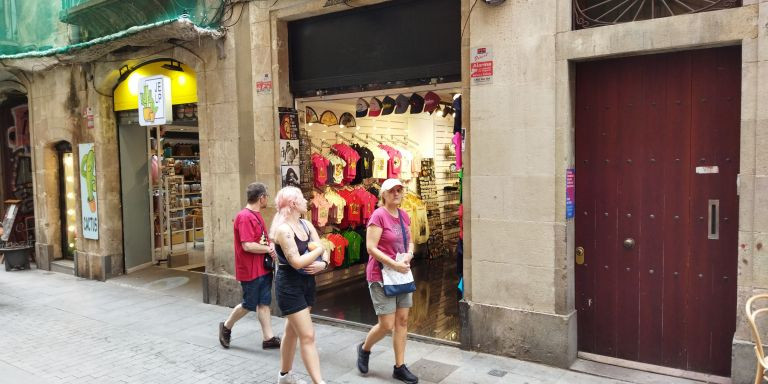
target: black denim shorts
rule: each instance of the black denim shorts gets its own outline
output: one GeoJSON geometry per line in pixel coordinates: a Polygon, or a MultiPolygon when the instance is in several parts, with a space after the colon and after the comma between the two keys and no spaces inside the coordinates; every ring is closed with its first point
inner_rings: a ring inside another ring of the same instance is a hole
{"type": "Polygon", "coordinates": [[[243,291],[243,296],[242,307],[250,311],[256,311],[258,306],[269,306],[271,303],[271,290],[273,278],[273,273],[269,273],[253,280],[241,282],[241,286],[243,291]]]}
{"type": "Polygon", "coordinates": [[[315,303],[316,293],[314,276],[310,275],[303,275],[297,272],[289,266],[279,266],[276,272],[275,283],[275,292],[278,306],[284,316],[298,312],[308,307],[312,307],[315,303]]]}

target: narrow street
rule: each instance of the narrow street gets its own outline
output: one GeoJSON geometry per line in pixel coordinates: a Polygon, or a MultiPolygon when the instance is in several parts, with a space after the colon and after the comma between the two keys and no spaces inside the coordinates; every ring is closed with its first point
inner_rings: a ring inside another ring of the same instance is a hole
{"type": "MultiPolygon", "coordinates": [[[[251,314],[234,327],[231,350],[223,350],[218,343],[216,326],[229,312],[228,308],[211,305],[153,290],[82,279],[58,273],[33,269],[29,271],[0,272],[0,321],[3,325],[0,348],[0,383],[275,383],[279,360],[278,351],[265,351],[259,348],[260,335],[255,317],[251,314]]],[[[617,381],[541,365],[410,340],[408,344],[407,362],[423,383],[528,383],[532,384],[567,383],[613,383],[617,381]]],[[[391,383],[392,350],[388,339],[373,350],[370,375],[363,379],[354,368],[355,346],[364,336],[361,331],[319,324],[316,329],[324,377],[331,383],[391,383]]],[[[283,319],[273,316],[274,328],[283,329],[283,319]]],[[[306,374],[297,355],[297,373],[306,374]]]]}

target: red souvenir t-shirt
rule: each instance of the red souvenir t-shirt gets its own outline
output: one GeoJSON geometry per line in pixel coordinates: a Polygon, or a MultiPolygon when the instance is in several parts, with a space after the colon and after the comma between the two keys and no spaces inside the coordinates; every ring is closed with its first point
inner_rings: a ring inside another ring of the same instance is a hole
{"type": "Polygon", "coordinates": [[[342,236],[337,234],[328,235],[328,239],[333,243],[334,243],[335,247],[331,254],[331,261],[333,265],[337,267],[343,265],[345,254],[345,250],[348,245],[348,240],[342,236]]]}
{"type": "Polygon", "coordinates": [[[356,190],[349,193],[345,198],[347,202],[346,208],[345,219],[350,227],[354,227],[362,223],[362,207],[364,202],[359,195],[357,190],[356,190]]]}
{"type": "Polygon", "coordinates": [[[237,215],[234,222],[235,273],[235,276],[238,281],[250,281],[267,274],[271,272],[264,269],[263,261],[266,254],[258,254],[245,251],[242,246],[242,242],[252,242],[268,244],[268,238],[265,227],[265,223],[260,213],[244,208],[237,215]]]}
{"type": "Polygon", "coordinates": [[[389,146],[381,145],[380,147],[386,151],[389,156],[387,171],[387,178],[399,178],[401,172],[401,168],[402,162],[401,153],[395,149],[389,146]]]}
{"type": "Polygon", "coordinates": [[[359,189],[357,192],[360,197],[362,201],[362,222],[367,222],[373,213],[376,208],[378,201],[377,197],[368,192],[363,189],[359,189]]]}
{"type": "Polygon", "coordinates": [[[324,157],[315,153],[312,157],[312,161],[315,187],[321,188],[327,184],[328,178],[328,174],[327,172],[330,161],[324,157]]]}

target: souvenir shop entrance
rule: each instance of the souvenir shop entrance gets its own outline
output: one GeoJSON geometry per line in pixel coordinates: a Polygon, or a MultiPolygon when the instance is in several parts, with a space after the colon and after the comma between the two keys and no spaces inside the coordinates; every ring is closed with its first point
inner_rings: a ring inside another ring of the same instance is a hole
{"type": "Polygon", "coordinates": [[[154,264],[185,271],[204,272],[204,251],[202,209],[202,184],[200,168],[200,150],[198,126],[196,76],[192,69],[174,60],[162,59],[136,66],[115,89],[115,105],[118,127],[123,223],[123,235],[126,273],[130,273],[154,264]],[[138,93],[138,80],[143,77],[159,74],[170,77],[172,90],[172,106],[173,122],[167,125],[153,126],[139,126],[138,93]]]}
{"type": "Polygon", "coordinates": [[[417,285],[410,317],[409,332],[454,343],[459,340],[458,289],[461,257],[457,250],[461,236],[461,151],[462,137],[460,125],[461,97],[459,83],[446,84],[297,99],[299,133],[295,138],[281,114],[281,157],[283,185],[299,184],[310,203],[311,219],[323,238],[334,244],[330,270],[317,276],[318,297],[313,315],[371,325],[377,321],[370,299],[365,278],[365,266],[368,260],[365,243],[365,223],[376,205],[380,183],[387,178],[399,178],[408,188],[402,207],[411,218],[411,234],[416,246],[413,270],[417,285]]]}

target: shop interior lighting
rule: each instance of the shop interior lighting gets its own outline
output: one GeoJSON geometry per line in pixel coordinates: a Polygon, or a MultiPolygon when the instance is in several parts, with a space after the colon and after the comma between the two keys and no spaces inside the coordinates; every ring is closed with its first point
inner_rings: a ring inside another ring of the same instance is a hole
{"type": "Polygon", "coordinates": [[[172,59],[169,59],[169,63],[165,64],[164,63],[161,67],[165,69],[171,70],[173,71],[184,72],[183,68],[181,67],[180,62],[172,59]]]}

